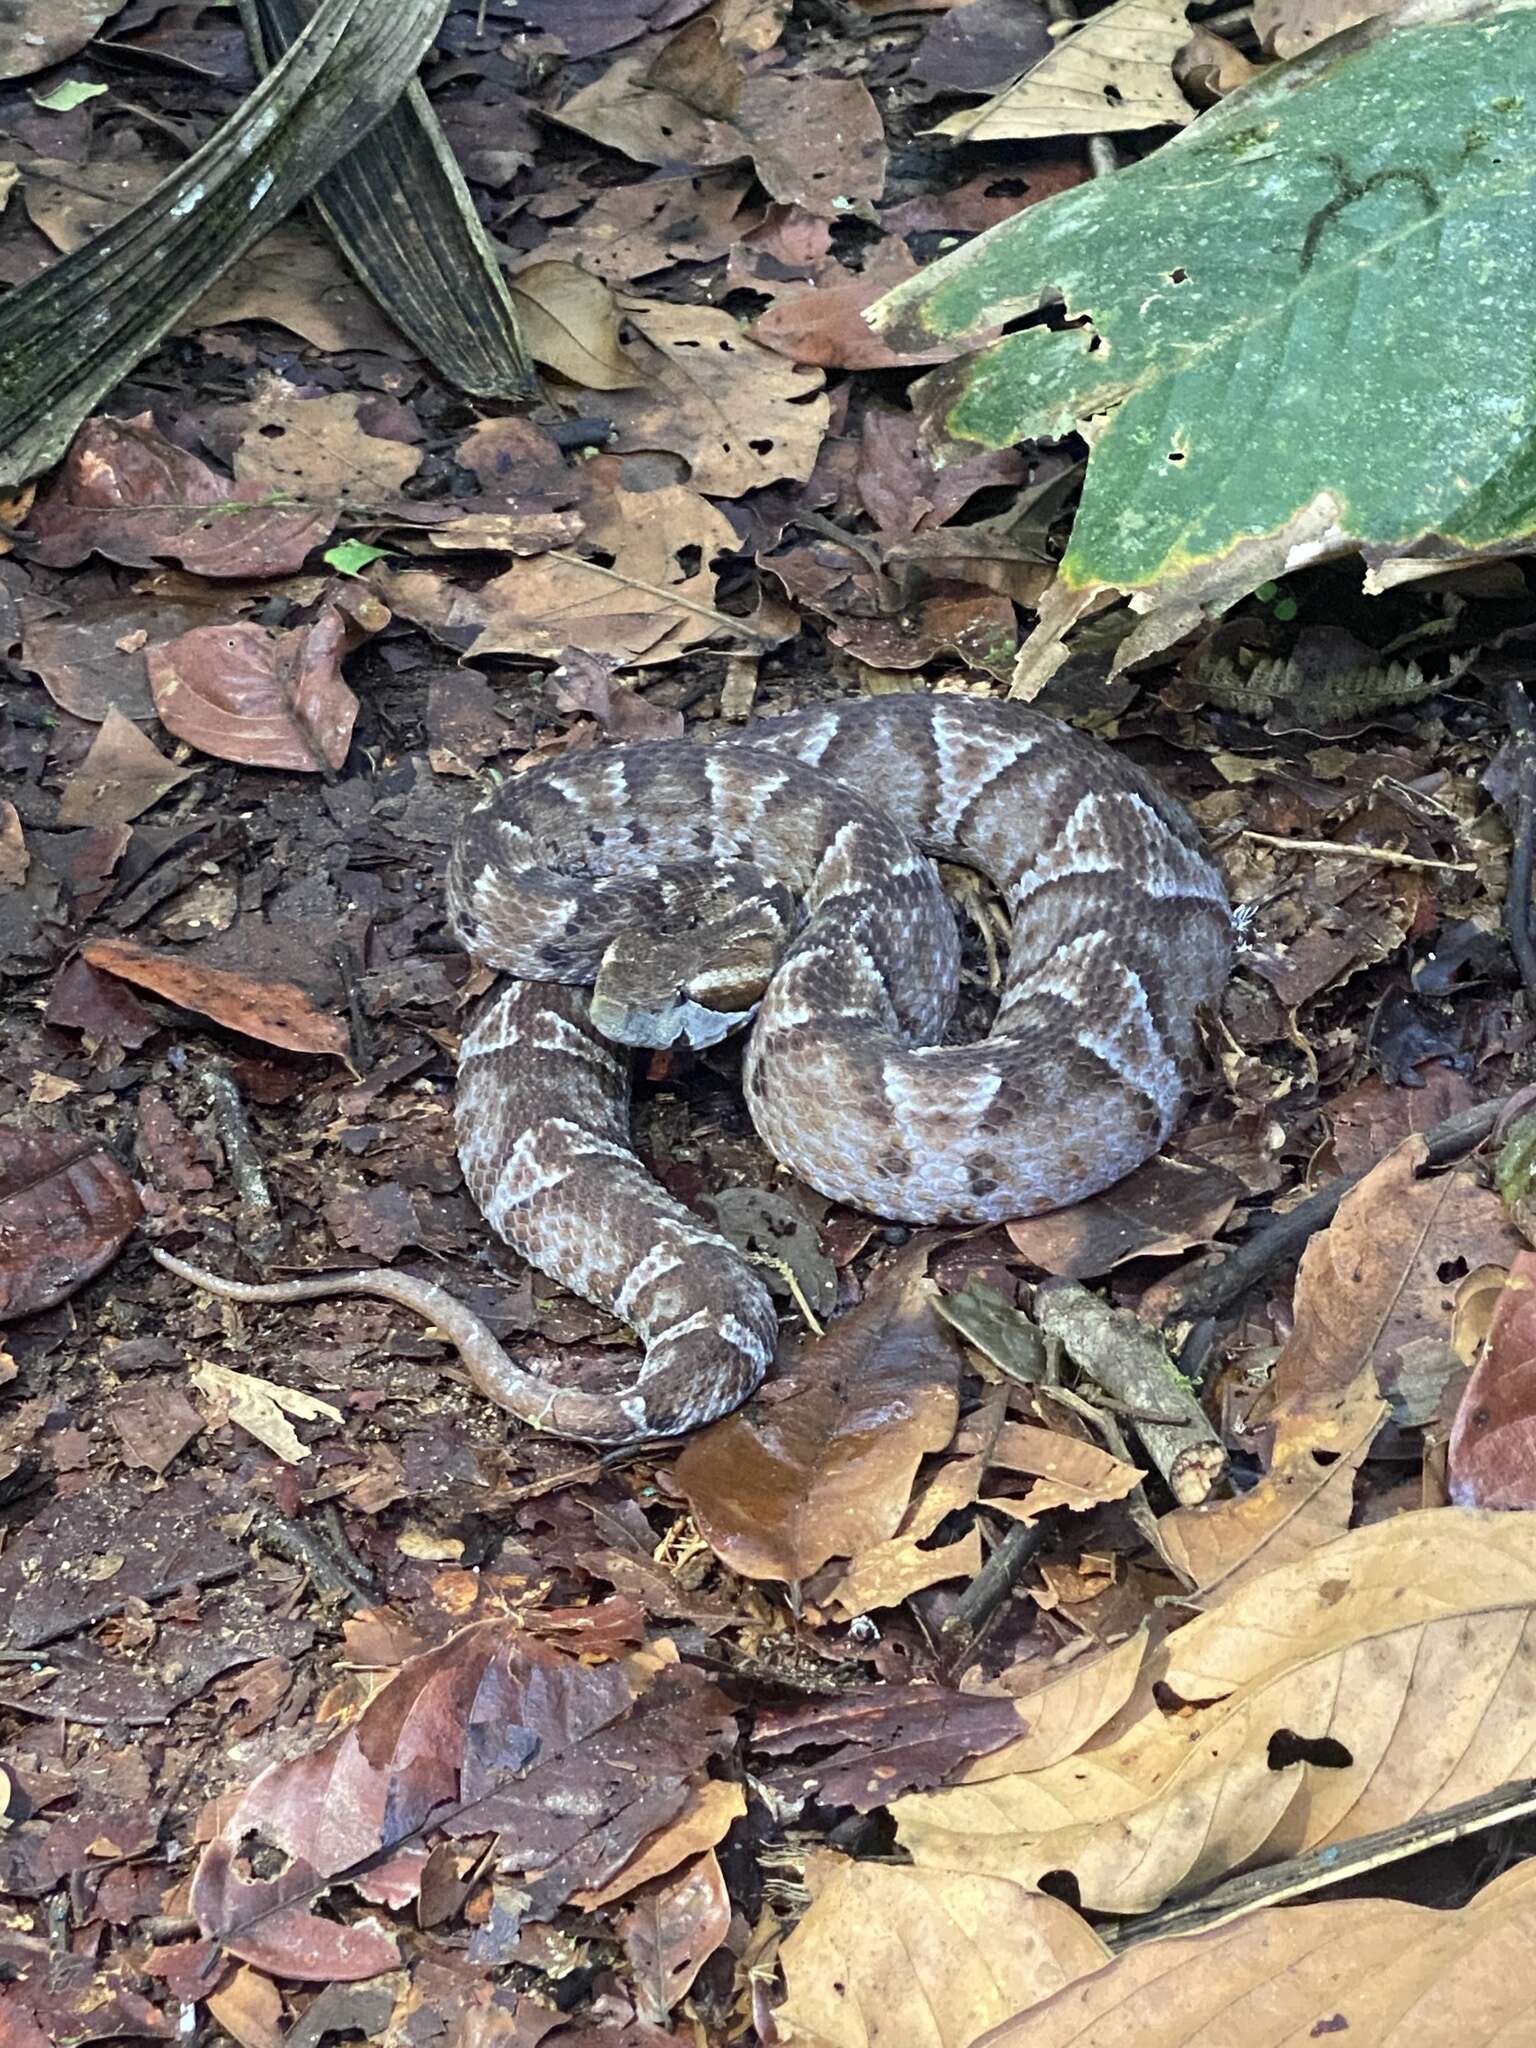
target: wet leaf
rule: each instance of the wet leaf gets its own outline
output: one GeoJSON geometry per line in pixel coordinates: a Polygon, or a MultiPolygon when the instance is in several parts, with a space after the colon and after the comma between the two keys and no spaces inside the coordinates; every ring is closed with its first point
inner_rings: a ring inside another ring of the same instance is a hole
{"type": "Polygon", "coordinates": [[[620,1917],[620,1936],[636,1985],[640,2016],[658,2025],[665,2024],[672,2008],[684,1998],[705,1962],[725,1941],[731,1922],[731,1904],[717,1859],[709,1850],[672,1878],[655,1886],[620,1917]]]}

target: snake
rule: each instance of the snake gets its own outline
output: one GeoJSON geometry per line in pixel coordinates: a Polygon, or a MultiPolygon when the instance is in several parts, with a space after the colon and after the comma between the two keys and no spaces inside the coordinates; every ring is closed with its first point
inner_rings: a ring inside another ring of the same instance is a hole
{"type": "Polygon", "coordinates": [[[519,1364],[447,1288],[392,1270],[236,1283],[154,1248],[160,1263],[204,1289],[245,1302],[282,1303],[341,1293],[380,1295],[421,1312],[455,1345],[477,1389],[530,1427],[597,1444],[625,1444],[687,1432],[728,1413],[757,1390],[775,1354],[778,1315],[762,1275],[730,1241],[660,1185],[635,1152],[630,1130],[632,1047],[708,1046],[746,1027],[741,1079],[750,1119],[776,1160],[825,1197],[901,1223],[987,1223],[1033,1216],[1098,1194],[1153,1157],[1168,1140],[1203,1069],[1203,1026],[1230,975],[1234,925],[1223,880],[1186,809],[1118,750],[1027,703],[946,691],[870,695],[755,720],[719,741],[662,740],[567,751],[506,779],[466,817],[449,858],[445,899],[451,929],[472,959],[501,976],[461,1041],[455,1093],[456,1142],[467,1189],[489,1224],[523,1259],[632,1327],[645,1348],[617,1387],[566,1386],[519,1364]],[[948,1043],[960,985],[961,939],[936,860],[976,869],[999,893],[1012,929],[994,1020],[985,1037],[948,1043]]]}

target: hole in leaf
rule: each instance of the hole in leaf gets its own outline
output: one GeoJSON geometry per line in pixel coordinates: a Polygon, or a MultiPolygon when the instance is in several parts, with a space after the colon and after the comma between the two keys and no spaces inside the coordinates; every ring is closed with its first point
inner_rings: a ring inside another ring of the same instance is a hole
{"type": "Polygon", "coordinates": [[[1186,459],[1185,452],[1180,450],[1169,451],[1167,460],[1172,463],[1182,463],[1186,459]]]}
{"type": "Polygon", "coordinates": [[[696,544],[688,544],[676,549],[675,558],[683,574],[690,577],[698,573],[702,563],[702,549],[696,544]]]}
{"type": "Polygon", "coordinates": [[[1457,1256],[1440,1262],[1437,1268],[1438,1279],[1443,1284],[1449,1284],[1465,1277],[1468,1271],[1467,1263],[1464,1257],[1457,1256]]]}
{"type": "Polygon", "coordinates": [[[1181,266],[1169,273],[1169,279],[1175,286],[1187,281],[1188,274],[1181,266]]]}
{"type": "Polygon", "coordinates": [[[1062,1901],[1076,1910],[1080,1910],[1080,1887],[1074,1873],[1063,1869],[1045,1873],[1038,1879],[1038,1887],[1041,1891],[1062,1901]]]}
{"type": "Polygon", "coordinates": [[[1353,1755],[1345,1745],[1331,1737],[1309,1738],[1290,1730],[1280,1729],[1271,1734],[1268,1747],[1268,1763],[1271,1770],[1279,1770],[1297,1762],[1305,1762],[1321,1768],[1348,1768],[1354,1761],[1353,1755]]]}
{"type": "Polygon", "coordinates": [[[1118,88],[1112,83],[1104,85],[1103,95],[1108,104],[1117,105],[1124,105],[1124,96],[1118,88]]]}

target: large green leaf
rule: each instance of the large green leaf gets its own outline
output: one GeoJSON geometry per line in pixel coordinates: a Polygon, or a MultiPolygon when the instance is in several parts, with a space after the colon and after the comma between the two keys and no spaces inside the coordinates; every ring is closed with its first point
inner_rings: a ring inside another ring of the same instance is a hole
{"type": "Polygon", "coordinates": [[[1122,650],[1122,662],[1151,651],[1279,571],[1348,547],[1362,548],[1381,582],[1409,573],[1405,561],[1525,545],[1536,532],[1536,449],[1532,440],[1536,310],[1536,0],[1417,0],[1267,72],[1141,163],[1025,210],[891,292],[869,317],[903,351],[998,326],[1061,299],[1071,327],[1034,325],[932,374],[919,388],[919,405],[953,434],[995,446],[1087,428],[1094,446],[1070,547],[1019,676],[1026,689],[1051,671],[1060,634],[1104,588],[1129,592],[1145,617],[1122,650]]]}

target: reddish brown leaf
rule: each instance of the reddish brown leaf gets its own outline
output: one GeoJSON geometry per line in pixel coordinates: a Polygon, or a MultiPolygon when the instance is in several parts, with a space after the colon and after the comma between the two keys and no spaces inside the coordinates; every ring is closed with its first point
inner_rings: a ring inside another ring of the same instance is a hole
{"type": "Polygon", "coordinates": [[[157,433],[147,414],[130,421],[101,417],[84,424],[51,486],[36,505],[26,526],[37,560],[51,567],[73,567],[94,551],[126,566],[149,567],[168,557],[199,576],[247,577],[295,572],[311,550],[329,538],[331,519],[313,508],[279,508],[239,502],[235,485],[157,433]]]}
{"type": "Polygon", "coordinates": [[[133,1183],[111,1155],[91,1141],[67,1134],[0,1125],[0,1320],[10,1320],[53,1306],[107,1266],[140,1219],[143,1210],[133,1183]]]}
{"type": "Polygon", "coordinates": [[[1515,1257],[1497,1304],[1484,1351],[1469,1380],[1455,1418],[1449,1446],[1450,1497],[1459,1506],[1509,1510],[1536,1507],[1536,1253],[1524,1249],[1515,1257]]]}
{"type": "Polygon", "coordinates": [[[944,1783],[963,1763],[1024,1739],[1030,1721],[1013,1700],[964,1694],[938,1686],[872,1688],[808,1707],[760,1711],[754,1720],[753,1746],[771,1756],[787,1756],[805,1748],[832,1752],[783,1772],[780,1783],[800,1796],[814,1788],[825,1803],[850,1805],[864,1813],[878,1808],[904,1792],[925,1790],[944,1783]]]}
{"type": "Polygon", "coordinates": [[[947,1445],[956,1421],[958,1365],[952,1337],[934,1312],[921,1251],[880,1277],[870,1294],[748,1407],[695,1437],[677,1460],[673,1473],[711,1547],[742,1575],[796,1582],[836,1556],[851,1557],[895,1534],[907,1505],[919,1460],[947,1445]]]}
{"type": "Polygon", "coordinates": [[[345,758],[359,703],[340,675],[344,625],[340,613],[328,605],[313,624],[281,632],[251,623],[197,628],[150,651],[147,668],[157,713],[169,731],[207,754],[249,765],[313,772],[339,768],[345,758]]]}
{"type": "Polygon", "coordinates": [[[567,1656],[500,1620],[477,1624],[408,1663],[367,1705],[354,1725],[313,1753],[275,1765],[255,1780],[224,1819],[193,1880],[191,1909],[230,1952],[277,1974],[311,1981],[372,1975],[396,1958],[394,1941],[370,1921],[347,1925],[311,1912],[315,1898],[342,1879],[365,1898],[399,1908],[417,1896],[434,1831],[456,1837],[494,1833],[499,1867],[523,1874],[527,1915],[545,1917],[581,1886],[601,1882],[626,1863],[639,1842],[683,1808],[691,1782],[729,1737],[730,1707],[698,1674],[648,1654],[596,1667],[567,1656]],[[280,1878],[260,1881],[250,1875],[251,1840],[287,1859],[280,1878]]]}
{"type": "Polygon", "coordinates": [[[303,989],[291,983],[263,979],[216,967],[128,940],[100,940],[85,947],[82,954],[90,966],[119,977],[248,1036],[288,1050],[345,1057],[350,1043],[346,1027],[340,1020],[320,1012],[303,989]]]}
{"type": "Polygon", "coordinates": [[[675,1877],[657,1885],[620,1917],[621,1939],[635,1979],[637,2009],[643,2019],[664,2025],[672,2009],[687,1993],[705,1962],[724,1942],[730,1930],[731,1903],[713,1850],[704,1853],[675,1877]]]}

